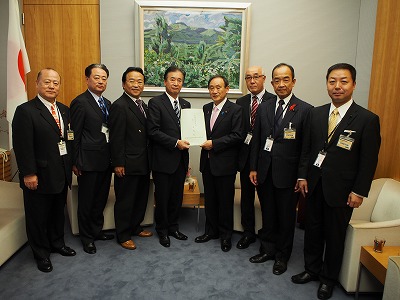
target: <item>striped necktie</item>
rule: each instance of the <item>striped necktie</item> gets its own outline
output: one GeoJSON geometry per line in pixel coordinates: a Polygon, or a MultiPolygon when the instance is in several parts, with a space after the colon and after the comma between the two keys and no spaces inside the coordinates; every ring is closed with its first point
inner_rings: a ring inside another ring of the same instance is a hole
{"type": "Polygon", "coordinates": [[[176,100],[174,100],[174,110],[178,120],[178,123],[180,123],[180,110],[178,105],[178,101],[176,100]]]}
{"type": "Polygon", "coordinates": [[[107,123],[108,117],[108,111],[104,101],[103,97],[99,97],[98,100],[99,105],[101,110],[103,114],[103,119],[104,123],[107,123]]]}
{"type": "Polygon", "coordinates": [[[53,104],[52,102],[51,107],[51,113],[60,131],[60,135],[62,135],[61,128],[61,126],[59,118],[57,112],[57,108],[54,102],[53,104]]]}
{"type": "Polygon", "coordinates": [[[339,113],[337,108],[335,108],[332,112],[329,118],[328,125],[328,142],[330,141],[333,135],[334,130],[336,129],[339,113]]]}
{"type": "Polygon", "coordinates": [[[258,101],[257,96],[254,95],[252,98],[251,113],[251,129],[254,129],[255,119],[257,110],[259,105],[258,101]]]}

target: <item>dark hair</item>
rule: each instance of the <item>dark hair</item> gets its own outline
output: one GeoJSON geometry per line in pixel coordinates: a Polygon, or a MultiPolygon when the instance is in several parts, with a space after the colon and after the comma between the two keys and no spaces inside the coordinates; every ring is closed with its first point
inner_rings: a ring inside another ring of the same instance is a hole
{"type": "Polygon", "coordinates": [[[181,72],[183,76],[183,80],[185,79],[186,73],[184,70],[176,66],[172,66],[168,67],[164,74],[164,80],[167,80],[168,74],[172,72],[177,72],[177,71],[181,72]]]}
{"type": "Polygon", "coordinates": [[[208,84],[207,86],[209,87],[211,81],[216,78],[221,78],[223,80],[225,87],[228,87],[229,86],[229,82],[228,82],[227,78],[221,75],[215,75],[213,76],[209,79],[208,84]]]}
{"type": "Polygon", "coordinates": [[[90,77],[92,70],[92,69],[97,68],[99,68],[105,71],[107,75],[108,78],[109,76],[109,71],[105,65],[103,64],[93,64],[89,65],[89,66],[85,68],[85,75],[86,77],[90,77]]]}
{"type": "Polygon", "coordinates": [[[142,68],[138,67],[128,67],[124,73],[123,73],[122,77],[122,81],[123,83],[126,82],[126,77],[128,73],[133,72],[137,72],[143,75],[144,79],[144,83],[146,81],[146,77],[145,76],[142,68]]]}
{"type": "Polygon", "coordinates": [[[344,70],[348,70],[350,71],[353,82],[356,82],[356,69],[351,65],[347,63],[339,63],[332,65],[328,70],[326,75],[326,79],[328,82],[329,75],[333,70],[344,69],[344,70]]]}
{"type": "Polygon", "coordinates": [[[272,77],[270,78],[273,78],[273,74],[276,69],[281,67],[284,66],[288,67],[291,71],[292,75],[292,79],[296,78],[295,77],[295,72],[293,66],[290,65],[285,63],[280,63],[276,65],[272,70],[272,77]]]}
{"type": "MultiPolygon", "coordinates": [[[[54,71],[54,72],[58,73],[55,69],[48,67],[46,68],[45,68],[39,71],[37,75],[37,80],[39,80],[42,74],[42,71],[46,70],[50,71],[54,71]]],[[[58,74],[60,78],[60,82],[61,81],[61,77],[60,74],[58,74]]]]}

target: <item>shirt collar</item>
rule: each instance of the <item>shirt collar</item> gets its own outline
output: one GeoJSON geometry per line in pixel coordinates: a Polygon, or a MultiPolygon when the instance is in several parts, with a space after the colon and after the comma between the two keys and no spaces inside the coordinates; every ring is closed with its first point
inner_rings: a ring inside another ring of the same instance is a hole
{"type": "MultiPolygon", "coordinates": [[[[46,100],[39,94],[37,95],[40,101],[50,110],[51,110],[52,103],[46,100]]],[[[57,103],[56,99],[54,102],[55,106],[57,103]]]]}
{"type": "MultiPolygon", "coordinates": [[[[346,113],[352,104],[354,102],[352,98],[349,101],[337,108],[337,109],[339,112],[340,117],[343,118],[343,117],[346,113]]],[[[329,117],[333,111],[336,107],[331,103],[329,113],[329,117]]]]}
{"type": "Polygon", "coordinates": [[[216,107],[217,107],[217,108],[220,112],[222,109],[222,108],[226,102],[227,100],[227,99],[226,97],[223,101],[216,106],[214,103],[213,108],[216,107]]]}

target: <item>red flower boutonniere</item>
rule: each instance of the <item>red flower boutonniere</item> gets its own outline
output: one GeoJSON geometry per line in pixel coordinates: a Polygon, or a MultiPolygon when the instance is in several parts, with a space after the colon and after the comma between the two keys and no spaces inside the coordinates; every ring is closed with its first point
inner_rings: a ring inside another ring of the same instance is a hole
{"type": "Polygon", "coordinates": [[[289,107],[289,111],[294,111],[294,110],[297,105],[298,104],[293,104],[289,107]]]}

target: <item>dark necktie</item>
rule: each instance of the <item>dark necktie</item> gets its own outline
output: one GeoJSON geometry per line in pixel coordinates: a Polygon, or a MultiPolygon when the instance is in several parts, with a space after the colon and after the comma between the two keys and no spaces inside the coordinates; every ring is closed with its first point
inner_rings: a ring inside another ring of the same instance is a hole
{"type": "Polygon", "coordinates": [[[283,106],[284,102],[282,99],[278,101],[279,105],[276,111],[274,120],[275,134],[276,136],[279,127],[281,124],[283,116],[283,106]]]}
{"type": "Polygon", "coordinates": [[[251,129],[254,129],[255,119],[257,110],[259,105],[258,101],[257,96],[253,96],[252,98],[251,113],[251,129]]]}
{"type": "Polygon", "coordinates": [[[104,123],[107,123],[108,115],[108,111],[105,104],[103,97],[99,97],[98,102],[101,110],[103,114],[103,119],[104,123]]]}
{"type": "Polygon", "coordinates": [[[135,100],[140,110],[145,117],[146,117],[146,114],[143,107],[143,101],[141,99],[137,99],[135,100]]]}
{"type": "Polygon", "coordinates": [[[178,123],[180,123],[180,110],[178,105],[178,101],[176,100],[174,100],[174,110],[176,115],[178,119],[178,123]]]}

